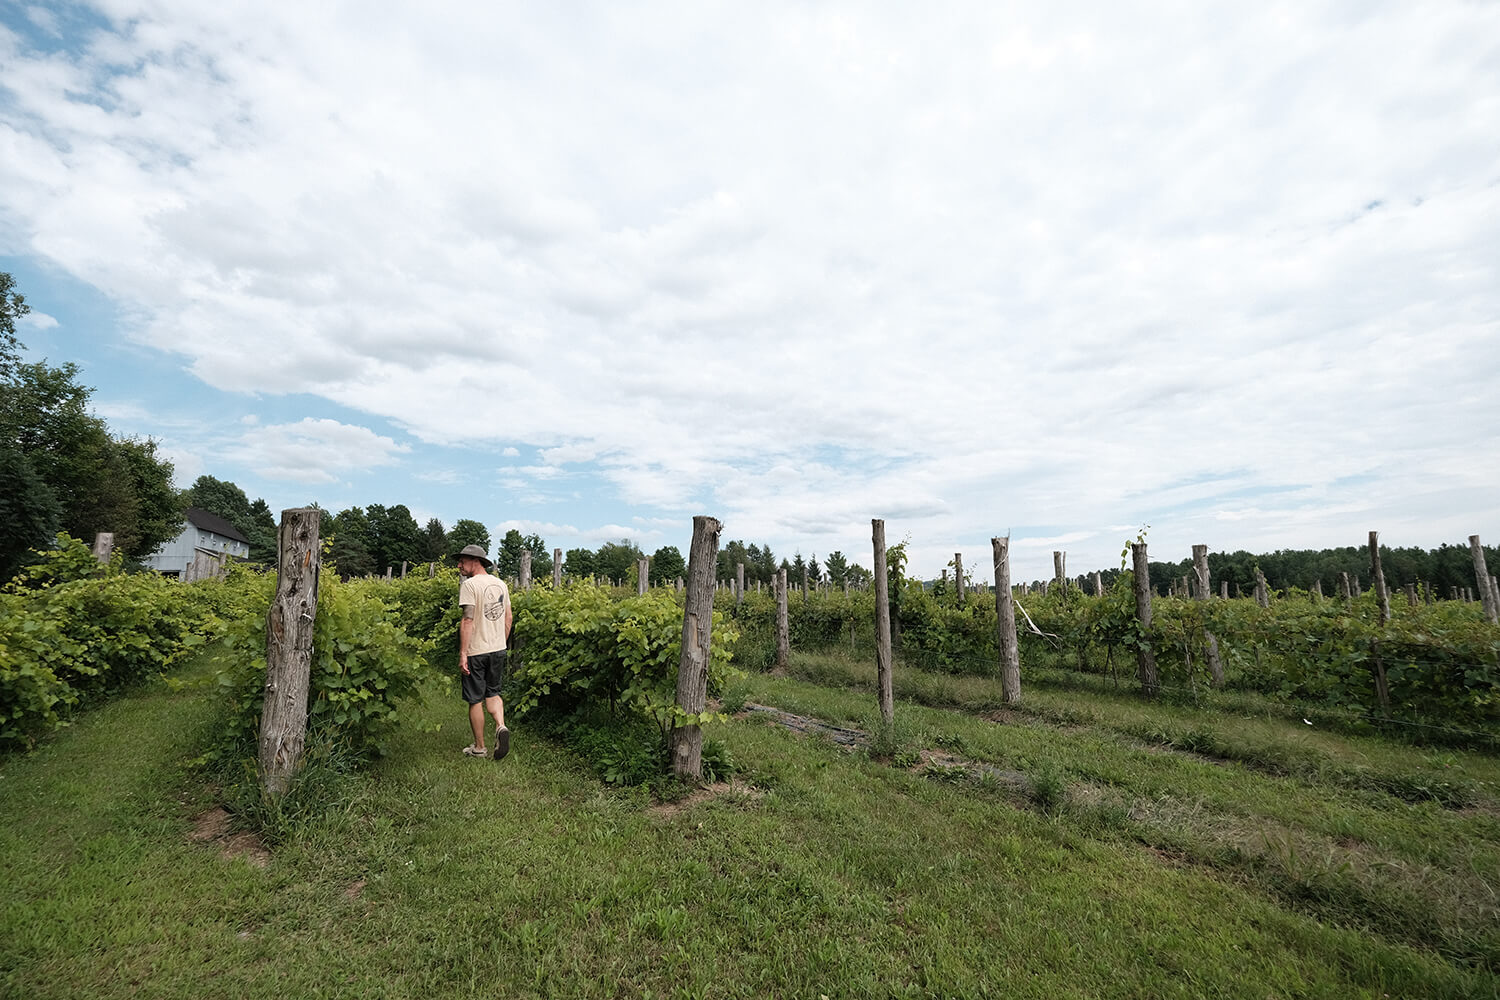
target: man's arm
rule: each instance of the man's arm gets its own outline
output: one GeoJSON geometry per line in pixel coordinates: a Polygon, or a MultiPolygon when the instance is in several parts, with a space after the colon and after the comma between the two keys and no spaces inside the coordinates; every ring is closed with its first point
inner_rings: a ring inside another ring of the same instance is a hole
{"type": "Polygon", "coordinates": [[[461,670],[466,676],[470,672],[467,663],[467,650],[474,627],[474,605],[469,605],[462,606],[463,616],[460,623],[459,636],[460,641],[459,660],[461,670]]]}

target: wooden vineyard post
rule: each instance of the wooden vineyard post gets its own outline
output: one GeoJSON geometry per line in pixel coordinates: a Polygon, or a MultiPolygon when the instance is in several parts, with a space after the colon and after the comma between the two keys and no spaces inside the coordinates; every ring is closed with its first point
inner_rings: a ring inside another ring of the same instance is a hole
{"type": "Polygon", "coordinates": [[[1009,537],[992,537],[999,660],[1003,701],[1008,704],[1020,703],[1021,695],[1018,647],[1008,553],[1009,537]]]}
{"type": "MultiPolygon", "coordinates": [[[[711,632],[718,544],[722,523],[713,517],[695,516],[689,559],[687,590],[676,695],[677,709],[689,715],[698,715],[705,711],[711,646],[711,632]]],[[[671,736],[671,756],[675,775],[697,781],[702,779],[702,729],[696,721],[685,725],[674,725],[671,736]]]]}
{"type": "MultiPolygon", "coordinates": [[[[1196,600],[1207,601],[1211,594],[1210,574],[1207,559],[1207,544],[1194,544],[1192,548],[1196,579],[1196,600]]],[[[1216,688],[1222,688],[1224,681],[1224,673],[1216,636],[1205,626],[1203,633],[1212,684],[1216,688]]]]}
{"type": "Polygon", "coordinates": [[[92,550],[94,558],[102,565],[107,565],[112,555],[114,543],[114,534],[110,532],[98,532],[96,536],[92,550]]]}
{"type": "Polygon", "coordinates": [[[737,607],[742,604],[744,595],[745,565],[742,561],[737,564],[737,570],[736,581],[737,581],[735,598],[737,607]]]}
{"type": "Polygon", "coordinates": [[[1150,644],[1150,634],[1152,611],[1147,547],[1145,543],[1131,543],[1134,574],[1134,589],[1138,616],[1143,634],[1137,649],[1138,674],[1144,693],[1151,698],[1157,697],[1159,689],[1155,659],[1150,644]]]}
{"type": "Polygon", "coordinates": [[[552,580],[552,585],[554,589],[560,589],[562,581],[562,550],[555,547],[553,555],[552,580]]]}
{"type": "Polygon", "coordinates": [[[523,590],[529,590],[531,585],[532,563],[532,555],[530,549],[523,549],[520,555],[519,580],[519,588],[523,590]]]}
{"type": "MultiPolygon", "coordinates": [[[[643,558],[637,560],[637,595],[642,596],[646,594],[649,582],[649,559],[643,558]]],[[[690,570],[689,577],[689,582],[691,585],[692,575],[690,570]]],[[[697,519],[695,517],[695,533],[697,519]]],[[[713,582],[712,574],[709,581],[713,582]]]]}
{"type": "Polygon", "coordinates": [[[1256,595],[1257,603],[1263,608],[1268,608],[1270,605],[1270,598],[1269,589],[1263,573],[1258,566],[1255,570],[1256,582],[1256,595]]]}
{"type": "Polygon", "coordinates": [[[876,633],[877,675],[879,691],[879,705],[883,720],[888,725],[893,722],[893,694],[891,625],[884,520],[872,518],[872,535],[876,608],[875,629],[876,633]]]}
{"type": "Polygon", "coordinates": [[[1477,587],[1483,602],[1484,613],[1490,624],[1500,624],[1500,595],[1495,592],[1492,579],[1489,574],[1485,554],[1478,534],[1469,536],[1471,555],[1475,570],[1477,587]]]}
{"type": "Polygon", "coordinates": [[[789,623],[787,589],[787,570],[783,568],[778,570],[775,580],[775,595],[777,606],[776,645],[776,670],[786,670],[789,665],[789,623]]]}
{"type": "Polygon", "coordinates": [[[276,593],[267,615],[267,670],[259,742],[259,763],[265,790],[274,797],[284,794],[301,762],[306,737],[310,675],[319,578],[320,554],[319,538],[320,510],[310,507],[283,510],[279,534],[276,593]]]}
{"type": "Polygon", "coordinates": [[[1372,582],[1376,593],[1379,618],[1379,624],[1383,626],[1390,621],[1390,607],[1389,596],[1383,572],[1379,548],[1377,531],[1370,531],[1368,537],[1368,544],[1370,552],[1372,565],[1372,582]]]}
{"type": "Polygon", "coordinates": [[[1054,562],[1054,575],[1053,582],[1063,587],[1066,587],[1065,574],[1066,554],[1059,550],[1054,550],[1053,554],[1054,562]]]}
{"type": "Polygon", "coordinates": [[[1347,571],[1341,571],[1340,576],[1340,595],[1346,606],[1352,599],[1350,580],[1347,571]]]}
{"type": "Polygon", "coordinates": [[[961,553],[956,552],[954,559],[956,592],[958,605],[961,606],[965,603],[965,586],[962,557],[961,553]]]}

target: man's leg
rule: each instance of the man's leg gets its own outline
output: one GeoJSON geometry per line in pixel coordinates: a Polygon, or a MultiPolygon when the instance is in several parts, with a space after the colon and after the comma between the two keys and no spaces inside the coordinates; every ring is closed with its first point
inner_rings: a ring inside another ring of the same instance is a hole
{"type": "Polygon", "coordinates": [[[484,727],[485,719],[485,707],[483,703],[476,702],[469,705],[469,716],[474,736],[473,746],[481,750],[485,749],[484,727]]]}
{"type": "Polygon", "coordinates": [[[484,706],[490,715],[494,717],[496,728],[505,728],[504,711],[503,698],[496,696],[492,696],[485,699],[484,706]]]}

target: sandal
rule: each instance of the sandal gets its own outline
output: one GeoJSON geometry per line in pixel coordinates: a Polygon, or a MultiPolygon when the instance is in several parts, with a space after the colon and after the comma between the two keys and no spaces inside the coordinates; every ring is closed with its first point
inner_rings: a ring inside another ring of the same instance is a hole
{"type": "Polygon", "coordinates": [[[486,749],[471,744],[462,749],[462,753],[466,756],[483,758],[489,755],[486,749]]]}

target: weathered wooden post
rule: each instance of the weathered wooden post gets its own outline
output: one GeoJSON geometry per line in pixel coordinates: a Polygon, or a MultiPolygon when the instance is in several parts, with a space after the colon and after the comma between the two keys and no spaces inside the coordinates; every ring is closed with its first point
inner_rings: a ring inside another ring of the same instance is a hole
{"type": "MultiPolygon", "coordinates": [[[[649,583],[649,558],[642,558],[637,560],[637,596],[642,596],[646,594],[649,583]]],[[[710,584],[714,582],[712,574],[708,577],[710,584]]],[[[690,570],[689,579],[691,584],[692,575],[690,570]]],[[[710,588],[709,593],[713,594],[713,588],[710,588]]],[[[695,533],[697,519],[695,517],[695,533]]]]}
{"type": "Polygon", "coordinates": [[[114,543],[114,532],[98,532],[95,539],[92,552],[96,560],[102,565],[107,565],[111,559],[114,543]]]}
{"type": "Polygon", "coordinates": [[[1471,555],[1475,570],[1477,588],[1482,598],[1484,613],[1491,624],[1500,624],[1500,594],[1495,593],[1487,566],[1486,557],[1478,534],[1469,536],[1471,555]]]}
{"type": "Polygon", "coordinates": [[[1312,598],[1316,602],[1322,600],[1323,596],[1321,584],[1321,578],[1315,579],[1311,591],[1312,598]]]}
{"type": "Polygon", "coordinates": [[[430,561],[428,567],[428,578],[434,578],[435,576],[436,561],[430,561]]]}
{"type": "Polygon", "coordinates": [[[961,606],[965,603],[965,583],[962,557],[961,553],[956,552],[954,559],[956,592],[958,605],[961,606]]]}
{"type": "Polygon", "coordinates": [[[1066,586],[1065,577],[1065,566],[1066,558],[1065,553],[1059,550],[1054,550],[1053,554],[1054,560],[1054,577],[1052,582],[1064,587],[1066,586]]]}
{"type": "Polygon", "coordinates": [[[1407,583],[1404,588],[1407,598],[1408,607],[1414,607],[1418,606],[1418,601],[1416,591],[1416,587],[1414,583],[1407,583]]]}
{"type": "Polygon", "coordinates": [[[1008,555],[1009,535],[1003,538],[992,537],[999,660],[1003,701],[1009,704],[1019,703],[1021,696],[1019,668],[1019,656],[1008,555]]]}
{"type": "Polygon", "coordinates": [[[737,571],[736,580],[737,582],[735,599],[737,607],[741,605],[743,601],[745,584],[745,565],[742,561],[737,564],[737,571]]]}
{"type": "Polygon", "coordinates": [[[553,555],[552,580],[552,585],[554,589],[560,589],[562,582],[562,568],[563,564],[562,555],[562,550],[555,547],[553,555]]]}
{"type": "MultiPolygon", "coordinates": [[[[1371,557],[1372,573],[1372,585],[1376,593],[1378,621],[1384,627],[1390,620],[1389,598],[1385,583],[1379,550],[1378,532],[1370,531],[1368,535],[1368,545],[1371,557]]],[[[1390,713],[1390,703],[1387,674],[1382,659],[1379,639],[1371,639],[1371,663],[1377,698],[1383,715],[1390,713]]]]}
{"type": "Polygon", "coordinates": [[[1103,596],[1103,589],[1102,576],[1101,572],[1096,570],[1092,576],[1095,597],[1103,596]]]}
{"type": "Polygon", "coordinates": [[[1340,595],[1343,601],[1347,604],[1351,602],[1352,598],[1351,588],[1349,574],[1345,571],[1341,571],[1340,576],[1340,595]]]}
{"type": "Polygon", "coordinates": [[[1255,568],[1256,584],[1256,598],[1259,605],[1264,608],[1270,607],[1270,594],[1268,585],[1263,573],[1258,566],[1255,568]]]}
{"type": "Polygon", "coordinates": [[[1372,567],[1372,582],[1376,593],[1379,619],[1379,624],[1383,626],[1390,621],[1390,609],[1389,596],[1383,572],[1379,548],[1377,531],[1370,531],[1368,535],[1368,545],[1371,557],[1372,567]]]}
{"type": "Polygon", "coordinates": [[[879,704],[883,720],[888,725],[893,722],[893,677],[890,606],[889,602],[888,575],[885,539],[885,528],[883,519],[872,519],[872,536],[874,563],[874,578],[873,583],[876,593],[876,632],[877,678],[879,690],[879,704]]]}
{"type": "MultiPolygon", "coordinates": [[[[1196,600],[1207,601],[1211,595],[1211,583],[1207,557],[1208,546],[1204,544],[1193,544],[1192,549],[1196,580],[1196,600]]],[[[1205,625],[1203,634],[1212,683],[1215,688],[1222,688],[1224,681],[1224,672],[1216,637],[1205,625]]]]}
{"type": "Polygon", "coordinates": [[[1221,598],[1227,600],[1229,599],[1229,582],[1226,580],[1221,580],[1220,593],[1221,598]]]}
{"type": "MultiPolygon", "coordinates": [[[[711,632],[718,544],[722,523],[713,517],[696,515],[689,557],[688,578],[676,695],[677,709],[689,715],[697,715],[705,711],[711,646],[711,632]]],[[[695,723],[674,726],[671,735],[671,754],[674,774],[697,781],[702,779],[702,729],[695,723]]],[[[641,565],[643,578],[648,566],[641,565]]]]}
{"type": "Polygon", "coordinates": [[[1156,665],[1149,638],[1152,614],[1148,556],[1146,543],[1131,543],[1134,574],[1134,588],[1138,617],[1143,633],[1137,649],[1138,674],[1144,693],[1151,698],[1155,698],[1159,690],[1156,665]]]}
{"type": "Polygon", "coordinates": [[[532,554],[529,548],[522,550],[520,556],[519,579],[519,587],[523,590],[529,590],[531,586],[532,568],[532,554]]]}
{"type": "Polygon", "coordinates": [[[407,576],[408,568],[408,561],[404,560],[402,561],[400,578],[404,580],[407,576]]]}
{"type": "Polygon", "coordinates": [[[787,591],[787,570],[783,567],[777,571],[775,579],[775,596],[777,607],[776,636],[776,669],[785,670],[789,665],[789,621],[787,591]]]}
{"type": "Polygon", "coordinates": [[[306,735],[308,699],[320,565],[319,527],[320,510],[312,507],[283,510],[279,534],[276,595],[267,615],[267,668],[259,742],[259,763],[265,790],[275,797],[284,794],[301,762],[306,735]]]}

